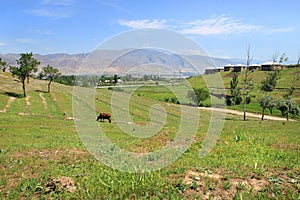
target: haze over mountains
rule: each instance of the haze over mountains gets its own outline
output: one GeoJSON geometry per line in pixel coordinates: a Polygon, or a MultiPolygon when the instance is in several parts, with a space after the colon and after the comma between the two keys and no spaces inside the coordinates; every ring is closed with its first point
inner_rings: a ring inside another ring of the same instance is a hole
{"type": "MultiPolygon", "coordinates": [[[[143,73],[146,74],[172,74],[176,72],[179,72],[186,75],[195,75],[204,73],[205,68],[209,68],[222,67],[229,63],[234,64],[241,63],[244,61],[236,59],[234,60],[218,58],[213,58],[206,56],[193,54],[185,55],[178,55],[160,50],[150,49],[125,49],[121,50],[96,50],[91,53],[69,54],[61,53],[44,55],[34,54],[34,58],[41,62],[40,68],[48,64],[60,70],[64,75],[81,74],[128,74],[132,73],[139,74],[143,73]]],[[[16,65],[16,60],[20,58],[20,54],[0,54],[0,57],[10,65],[16,65]]]]}

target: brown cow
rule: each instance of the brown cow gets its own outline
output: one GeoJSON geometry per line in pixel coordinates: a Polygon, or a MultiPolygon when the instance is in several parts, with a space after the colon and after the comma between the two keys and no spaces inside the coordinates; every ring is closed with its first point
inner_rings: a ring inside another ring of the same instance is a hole
{"type": "Polygon", "coordinates": [[[111,115],[108,113],[100,113],[98,117],[97,116],[97,121],[100,120],[100,121],[104,121],[104,119],[108,119],[109,123],[111,123],[111,115]]]}

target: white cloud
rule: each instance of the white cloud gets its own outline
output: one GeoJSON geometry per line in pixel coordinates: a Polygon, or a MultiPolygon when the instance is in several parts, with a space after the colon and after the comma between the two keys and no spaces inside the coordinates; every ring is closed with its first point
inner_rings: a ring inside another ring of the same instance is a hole
{"type": "Polygon", "coordinates": [[[152,20],[145,19],[143,20],[128,20],[130,21],[124,20],[119,20],[119,24],[123,26],[126,26],[133,29],[151,28],[158,29],[166,28],[169,27],[165,24],[169,21],[165,20],[156,19],[152,20]]]}
{"type": "Polygon", "coordinates": [[[0,42],[0,46],[5,46],[6,44],[4,42],[0,42]]]}
{"type": "Polygon", "coordinates": [[[230,18],[225,16],[221,16],[219,17],[212,17],[208,19],[202,20],[196,20],[182,25],[182,29],[181,32],[185,34],[198,35],[211,35],[232,34],[236,34],[247,33],[255,31],[261,31],[265,29],[265,27],[261,25],[256,25],[245,23],[243,21],[236,19],[230,18]]]}
{"type": "Polygon", "coordinates": [[[48,9],[40,8],[42,9],[35,9],[27,10],[26,12],[30,14],[42,17],[46,17],[59,18],[64,18],[71,17],[66,13],[64,13],[48,9]]]}
{"type": "Polygon", "coordinates": [[[100,0],[102,1],[98,1],[101,3],[102,3],[102,4],[117,10],[119,11],[126,12],[127,12],[128,14],[129,10],[117,4],[116,4],[109,0],[100,0]]]}
{"type": "Polygon", "coordinates": [[[31,39],[25,38],[19,38],[15,39],[16,42],[21,43],[30,43],[33,41],[31,39]]]}
{"type": "Polygon", "coordinates": [[[73,0],[42,0],[42,4],[44,5],[48,5],[63,6],[68,6],[72,4],[73,2],[73,0]]]}
{"type": "Polygon", "coordinates": [[[268,27],[263,25],[255,24],[248,23],[243,20],[225,16],[224,14],[220,16],[213,16],[207,19],[200,19],[189,22],[176,22],[175,20],[157,19],[151,20],[147,19],[139,20],[119,20],[120,25],[129,27],[133,29],[152,28],[167,28],[175,30],[187,35],[194,36],[201,35],[205,36],[212,35],[227,35],[248,33],[261,32],[259,33],[269,34],[285,32],[289,32],[293,31],[293,27],[285,28],[276,28],[268,27]]]}
{"type": "Polygon", "coordinates": [[[36,34],[43,35],[54,35],[55,33],[53,31],[49,30],[36,29],[32,29],[31,32],[36,34]]]}
{"type": "Polygon", "coordinates": [[[284,33],[293,31],[295,29],[293,27],[289,27],[287,28],[280,28],[266,29],[265,31],[268,33],[284,33]]]}

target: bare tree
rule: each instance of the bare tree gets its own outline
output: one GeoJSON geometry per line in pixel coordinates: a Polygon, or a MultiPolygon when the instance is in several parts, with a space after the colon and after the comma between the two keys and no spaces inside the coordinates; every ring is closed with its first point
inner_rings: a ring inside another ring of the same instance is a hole
{"type": "Polygon", "coordinates": [[[253,58],[251,54],[251,49],[249,44],[246,49],[246,54],[247,58],[246,63],[246,68],[244,74],[244,76],[242,80],[242,87],[243,105],[244,105],[243,107],[244,115],[243,119],[245,122],[246,118],[247,104],[249,102],[250,96],[250,92],[253,87],[251,73],[253,72],[249,71],[249,66],[251,63],[253,58]]]}

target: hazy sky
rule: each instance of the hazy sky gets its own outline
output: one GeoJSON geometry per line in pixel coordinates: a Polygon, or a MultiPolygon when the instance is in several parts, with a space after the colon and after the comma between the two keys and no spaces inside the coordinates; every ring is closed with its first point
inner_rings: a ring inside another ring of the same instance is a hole
{"type": "Polygon", "coordinates": [[[290,59],[295,61],[300,53],[300,0],[292,0],[279,1],[273,0],[251,0],[246,1],[240,0],[209,0],[205,1],[197,0],[76,0],[0,0],[1,13],[0,22],[0,53],[15,53],[30,52],[43,54],[58,53],[78,53],[89,52],[95,49],[100,43],[113,36],[132,29],[147,28],[158,28],[172,30],[191,38],[196,42],[211,56],[230,58],[245,58],[247,44],[251,46],[254,59],[263,60],[270,60],[275,52],[279,54],[285,52],[290,59]]]}

